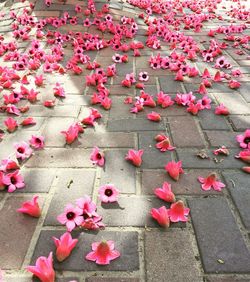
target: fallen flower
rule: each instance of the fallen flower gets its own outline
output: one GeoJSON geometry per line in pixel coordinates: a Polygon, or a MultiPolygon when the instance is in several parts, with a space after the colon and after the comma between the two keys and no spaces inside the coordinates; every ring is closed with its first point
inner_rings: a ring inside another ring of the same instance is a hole
{"type": "Polygon", "coordinates": [[[35,149],[43,149],[44,147],[44,138],[45,140],[44,136],[38,136],[32,135],[31,140],[30,138],[29,142],[32,148],[33,147],[35,149]]]}
{"type": "Polygon", "coordinates": [[[246,167],[242,167],[242,169],[245,173],[246,172],[250,174],[250,166],[246,167]]]}
{"type": "Polygon", "coordinates": [[[83,220],[82,214],[82,210],[78,207],[75,208],[72,204],[67,204],[65,208],[63,213],[58,216],[57,215],[57,220],[62,224],[66,224],[67,229],[70,233],[76,226],[80,226],[82,224],[83,220]]]}
{"type": "Polygon", "coordinates": [[[47,258],[43,256],[39,257],[36,261],[36,265],[34,266],[28,266],[26,269],[30,272],[32,273],[42,281],[40,282],[54,282],[55,280],[55,272],[53,268],[53,262],[52,253],[51,251],[48,257],[49,258],[47,258]]]}
{"type": "Polygon", "coordinates": [[[159,113],[152,111],[151,113],[147,114],[148,121],[149,120],[156,122],[159,122],[161,119],[161,117],[159,113]]]}
{"type": "Polygon", "coordinates": [[[247,163],[250,163],[250,150],[246,149],[248,150],[244,150],[242,151],[237,155],[234,157],[239,158],[243,161],[247,163]]]}
{"type": "Polygon", "coordinates": [[[183,201],[180,200],[172,204],[171,205],[170,209],[168,211],[169,217],[171,222],[177,222],[181,221],[184,222],[188,221],[188,217],[190,210],[189,208],[185,208],[183,201]]]}
{"type": "Polygon", "coordinates": [[[163,206],[159,208],[158,209],[154,208],[151,209],[151,215],[159,224],[160,225],[164,227],[169,227],[170,223],[168,211],[165,206],[163,206]]]}
{"type": "Polygon", "coordinates": [[[222,104],[220,104],[220,105],[216,107],[215,112],[216,115],[229,115],[229,110],[222,104]]]}
{"type": "Polygon", "coordinates": [[[157,188],[154,190],[154,194],[159,198],[167,202],[175,202],[175,196],[171,189],[171,184],[167,182],[164,182],[162,188],[157,188]]]}
{"type": "Polygon", "coordinates": [[[159,142],[155,144],[155,147],[161,151],[162,152],[164,152],[168,150],[169,151],[171,151],[175,149],[175,147],[171,146],[170,141],[168,137],[162,134],[163,135],[157,135],[155,138],[156,141],[160,140],[159,141],[159,142]]]}
{"type": "Polygon", "coordinates": [[[32,200],[23,202],[22,205],[22,207],[17,210],[18,212],[22,213],[27,214],[33,217],[40,217],[41,213],[41,211],[38,202],[38,196],[33,196],[32,200]]]}
{"type": "Polygon", "coordinates": [[[27,143],[23,141],[14,145],[16,157],[17,159],[22,161],[29,158],[32,154],[33,151],[32,150],[29,145],[28,143],[27,145],[27,143]]]}
{"type": "Polygon", "coordinates": [[[210,190],[212,188],[217,191],[221,191],[222,190],[220,189],[225,187],[225,184],[219,181],[217,181],[217,177],[216,173],[211,173],[208,177],[204,178],[202,177],[198,177],[198,181],[202,184],[202,189],[206,191],[210,190]]]}
{"type": "Polygon", "coordinates": [[[25,186],[24,181],[24,179],[20,173],[19,170],[16,170],[16,171],[9,173],[5,175],[4,175],[3,179],[3,183],[8,187],[8,192],[12,193],[13,192],[17,189],[20,189],[24,187],[25,186]]]}
{"type": "Polygon", "coordinates": [[[90,157],[90,159],[93,163],[94,164],[95,164],[102,167],[103,165],[104,167],[105,161],[105,157],[103,151],[102,153],[98,147],[94,147],[90,157]]]}
{"type": "Polygon", "coordinates": [[[71,253],[72,251],[75,247],[78,241],[78,239],[72,239],[72,237],[70,233],[69,232],[65,232],[60,238],[60,239],[53,237],[54,242],[56,246],[56,257],[59,262],[61,262],[65,260],[71,253]]]}
{"type": "Polygon", "coordinates": [[[184,173],[184,172],[182,168],[182,161],[177,162],[177,163],[173,161],[169,162],[165,167],[165,169],[168,173],[170,177],[176,181],[179,179],[179,175],[184,173]]]}
{"type": "Polygon", "coordinates": [[[213,151],[214,155],[220,155],[218,154],[227,155],[225,156],[229,155],[229,150],[224,146],[221,147],[213,151]]]}
{"type": "Polygon", "coordinates": [[[96,262],[96,264],[103,265],[111,264],[110,263],[110,261],[115,259],[119,257],[120,255],[119,251],[115,250],[114,247],[114,242],[112,241],[104,241],[100,242],[96,242],[92,243],[92,250],[91,252],[87,254],[85,258],[88,260],[96,262]]]}
{"type": "Polygon", "coordinates": [[[240,145],[240,147],[246,149],[250,149],[250,129],[247,129],[244,133],[243,135],[238,135],[237,134],[236,139],[240,145]]]}
{"type": "Polygon", "coordinates": [[[133,149],[129,150],[126,156],[125,155],[125,159],[130,161],[134,166],[139,167],[141,165],[142,161],[142,156],[144,151],[142,150],[131,150],[133,149]]]}
{"type": "Polygon", "coordinates": [[[100,187],[98,191],[100,200],[105,203],[117,202],[119,193],[118,189],[113,185],[112,184],[108,184],[100,187]]]}

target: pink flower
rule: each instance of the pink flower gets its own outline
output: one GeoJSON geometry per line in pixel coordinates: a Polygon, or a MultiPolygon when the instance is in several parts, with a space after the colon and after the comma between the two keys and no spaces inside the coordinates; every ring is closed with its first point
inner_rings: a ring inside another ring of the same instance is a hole
{"type": "Polygon", "coordinates": [[[237,134],[236,139],[240,145],[240,147],[246,149],[250,149],[250,129],[247,129],[244,133],[243,135],[238,135],[237,134]]]}
{"type": "Polygon", "coordinates": [[[72,204],[67,204],[65,208],[63,213],[58,216],[57,219],[61,224],[66,224],[67,230],[70,232],[77,226],[81,225],[83,221],[82,212],[82,210],[78,207],[75,208],[72,204]]]}
{"type": "Polygon", "coordinates": [[[17,210],[18,212],[27,214],[33,217],[40,217],[41,213],[41,211],[38,202],[38,196],[33,196],[32,200],[30,201],[26,201],[22,203],[22,207],[17,210]]]}
{"type": "Polygon", "coordinates": [[[65,91],[63,87],[62,88],[58,82],[57,82],[55,87],[53,88],[54,92],[54,96],[56,97],[65,98],[65,91]]]}
{"type": "Polygon", "coordinates": [[[200,111],[202,107],[200,103],[195,104],[191,102],[192,103],[189,103],[187,110],[187,112],[189,112],[193,115],[197,115],[199,111],[200,111]]]}
{"type": "Polygon", "coordinates": [[[7,159],[3,159],[1,162],[0,171],[6,172],[12,170],[16,170],[20,168],[18,164],[14,161],[8,158],[7,159]]]}
{"type": "Polygon", "coordinates": [[[24,187],[25,186],[23,177],[22,176],[19,171],[20,170],[16,170],[16,171],[9,173],[5,175],[4,175],[3,179],[3,183],[8,187],[8,192],[13,192],[17,189],[20,189],[24,187]]]}
{"type": "Polygon", "coordinates": [[[53,237],[53,239],[57,249],[56,250],[56,257],[59,262],[61,262],[67,258],[75,247],[78,241],[78,239],[72,239],[72,237],[70,233],[69,232],[65,232],[59,239],[55,237],[53,237]]]}
{"type": "Polygon", "coordinates": [[[168,173],[170,177],[176,181],[179,179],[179,175],[185,172],[183,171],[182,166],[182,161],[177,162],[177,163],[173,161],[169,162],[165,167],[165,169],[168,173]]]}
{"type": "Polygon", "coordinates": [[[105,163],[105,159],[103,151],[102,153],[99,148],[95,146],[93,149],[92,153],[91,154],[90,159],[93,163],[94,164],[95,164],[102,167],[105,163]]]}
{"type": "Polygon", "coordinates": [[[111,184],[106,184],[108,185],[101,186],[98,191],[100,200],[105,203],[117,202],[119,193],[118,189],[113,185],[111,184]]]}
{"type": "Polygon", "coordinates": [[[175,147],[171,146],[170,141],[168,137],[162,134],[163,135],[157,135],[155,138],[156,142],[157,141],[159,142],[154,146],[162,152],[164,152],[168,150],[170,151],[175,149],[175,147]]]}
{"type": "Polygon", "coordinates": [[[65,135],[65,140],[67,144],[71,144],[77,139],[80,132],[84,130],[81,128],[80,127],[78,123],[75,123],[73,124],[69,127],[67,131],[61,131],[61,133],[65,135]]]}
{"type": "Polygon", "coordinates": [[[24,141],[14,145],[16,156],[17,160],[18,159],[24,160],[29,158],[32,154],[32,150],[29,145],[28,143],[24,142],[24,141]]]}
{"type": "Polygon", "coordinates": [[[243,167],[242,166],[242,170],[245,172],[249,173],[250,175],[250,166],[247,167],[247,166],[243,167]]]}
{"type": "Polygon", "coordinates": [[[42,136],[38,136],[32,135],[31,139],[29,141],[30,144],[33,148],[38,149],[43,149],[44,147],[44,137],[42,136]]]}
{"type": "Polygon", "coordinates": [[[98,264],[101,265],[105,265],[110,264],[110,261],[115,259],[119,257],[120,255],[119,251],[115,250],[114,247],[114,242],[112,241],[103,241],[101,242],[96,242],[92,243],[92,252],[91,252],[86,255],[86,259],[91,261],[95,261],[97,265],[98,264]]]}
{"type": "Polygon", "coordinates": [[[5,187],[4,180],[4,174],[1,170],[0,172],[0,191],[4,190],[6,186],[5,187]]]}
{"type": "Polygon", "coordinates": [[[216,115],[229,115],[229,110],[222,104],[220,104],[220,105],[216,107],[215,112],[216,115]]]}
{"type": "Polygon", "coordinates": [[[142,150],[134,150],[130,149],[125,157],[125,159],[130,161],[134,166],[139,167],[141,165],[142,161],[142,156],[144,151],[142,150]]]}
{"type": "Polygon", "coordinates": [[[216,173],[211,173],[207,178],[199,177],[198,176],[198,180],[202,185],[202,189],[206,191],[210,190],[212,188],[217,191],[221,191],[222,190],[220,189],[225,187],[225,184],[221,182],[217,181],[216,182],[217,177],[216,173]]]}
{"type": "Polygon", "coordinates": [[[139,81],[148,81],[149,79],[148,73],[146,72],[140,72],[139,75],[139,81]]]}
{"type": "Polygon", "coordinates": [[[214,76],[213,80],[216,82],[221,82],[222,81],[222,77],[220,71],[217,71],[214,76]]]}
{"type": "Polygon", "coordinates": [[[161,119],[161,117],[159,113],[153,111],[147,115],[147,118],[150,120],[155,122],[159,122],[161,119]]]}
{"type": "Polygon", "coordinates": [[[151,209],[151,215],[159,224],[160,225],[164,227],[169,227],[170,223],[168,211],[165,206],[163,206],[158,209],[154,208],[151,209]]]}
{"type": "Polygon", "coordinates": [[[245,162],[250,163],[250,150],[245,150],[241,151],[237,156],[234,157],[239,158],[241,159],[241,160],[245,162]]]}
{"type": "Polygon", "coordinates": [[[164,182],[162,188],[156,188],[154,191],[155,195],[159,198],[167,202],[175,202],[175,196],[171,189],[171,184],[167,183],[169,182],[164,182]]]}
{"type": "Polygon", "coordinates": [[[14,118],[8,117],[10,118],[6,118],[4,121],[4,123],[7,128],[8,132],[12,133],[13,132],[17,129],[18,125],[16,121],[17,120],[12,119],[14,118]]]}
{"type": "Polygon", "coordinates": [[[241,85],[241,83],[235,80],[230,80],[228,84],[229,88],[234,89],[238,89],[241,85]]]}
{"type": "Polygon", "coordinates": [[[94,202],[93,202],[89,196],[86,195],[82,198],[80,198],[76,200],[76,203],[78,207],[82,210],[82,213],[85,219],[86,215],[88,217],[92,216],[93,214],[96,215],[95,210],[96,212],[96,206],[94,202]]]}
{"type": "Polygon", "coordinates": [[[161,106],[162,108],[166,108],[174,104],[174,100],[173,102],[171,98],[168,94],[163,93],[163,91],[160,91],[157,95],[157,104],[161,106]]]}
{"type": "Polygon", "coordinates": [[[184,222],[188,221],[188,215],[190,211],[190,209],[189,208],[185,208],[184,203],[180,200],[175,203],[171,204],[171,206],[169,210],[168,211],[169,217],[171,222],[177,222],[181,221],[184,222]]]}
{"type": "Polygon", "coordinates": [[[25,119],[19,124],[23,126],[34,125],[36,124],[36,121],[33,119],[35,118],[29,117],[25,119]]]}
{"type": "Polygon", "coordinates": [[[27,270],[32,273],[37,277],[43,282],[54,282],[55,280],[55,272],[53,268],[53,262],[52,253],[51,251],[48,258],[47,258],[43,256],[39,257],[36,262],[36,265],[34,266],[29,266],[28,265],[27,270]]]}

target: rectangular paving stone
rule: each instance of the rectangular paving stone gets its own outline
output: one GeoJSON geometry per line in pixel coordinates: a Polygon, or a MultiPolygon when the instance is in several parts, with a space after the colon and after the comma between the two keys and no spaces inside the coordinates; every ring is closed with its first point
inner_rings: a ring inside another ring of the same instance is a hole
{"type": "Polygon", "coordinates": [[[74,118],[70,118],[54,117],[53,118],[49,118],[45,127],[42,133],[42,134],[45,138],[45,146],[48,147],[62,147],[66,144],[65,140],[65,136],[60,132],[63,131],[67,131],[70,125],[72,125],[74,121],[74,118]]]}
{"type": "Polygon", "coordinates": [[[219,169],[230,168],[234,169],[243,167],[242,166],[242,162],[241,162],[234,157],[239,153],[239,150],[235,149],[230,149],[230,154],[227,156],[217,156],[213,155],[212,150],[206,151],[207,155],[208,155],[209,159],[202,159],[198,157],[197,156],[197,152],[198,154],[199,150],[193,149],[176,149],[178,159],[182,161],[183,167],[188,169],[191,168],[208,168],[219,169]]]}
{"type": "Polygon", "coordinates": [[[250,268],[250,255],[233,215],[227,203],[226,199],[220,198],[213,198],[199,199],[197,198],[188,200],[188,203],[191,209],[191,216],[195,231],[203,263],[203,266],[206,273],[242,273],[249,272],[250,268]],[[218,260],[221,260],[225,263],[219,263],[218,260]]]}
{"type": "Polygon", "coordinates": [[[24,193],[28,192],[29,193],[46,193],[49,191],[56,173],[57,172],[50,169],[34,169],[30,168],[28,169],[23,169],[22,168],[21,173],[24,178],[25,185],[24,189],[17,190],[16,192],[24,193]]]}
{"type": "Polygon", "coordinates": [[[204,136],[203,139],[199,131],[196,123],[193,117],[189,116],[191,117],[168,117],[168,120],[172,138],[173,138],[174,146],[179,147],[204,147],[204,136]]]}
{"type": "Polygon", "coordinates": [[[127,154],[127,150],[111,150],[106,152],[105,151],[105,155],[106,161],[105,168],[101,173],[101,185],[104,185],[109,183],[113,184],[118,188],[121,193],[135,193],[136,191],[136,183],[135,179],[136,175],[135,176],[136,171],[134,166],[127,161],[125,159],[125,155],[127,154]]]}
{"type": "Polygon", "coordinates": [[[108,121],[107,129],[111,132],[120,132],[118,131],[125,132],[135,132],[140,131],[165,130],[165,126],[164,126],[163,122],[155,123],[157,122],[152,122],[148,120],[144,119],[136,119],[131,118],[127,119],[113,119],[108,121]]]}
{"type": "Polygon", "coordinates": [[[36,151],[34,156],[31,157],[25,165],[27,167],[60,167],[58,168],[65,167],[93,167],[92,162],[91,164],[90,158],[91,150],[81,149],[76,148],[72,149],[64,148],[55,148],[51,149],[45,149],[41,151],[36,151]]]}
{"type": "MultiPolygon", "coordinates": [[[[169,204],[155,197],[145,196],[120,196],[117,203],[103,204],[98,203],[98,209],[99,213],[103,216],[103,222],[108,226],[130,226],[143,227],[147,226],[152,227],[159,227],[159,225],[154,221],[150,215],[150,210],[153,208],[158,208],[165,205],[169,208],[169,204]]],[[[185,227],[185,223],[181,222],[182,223],[177,223],[170,225],[173,227],[185,227]]]]}
{"type": "MultiPolygon", "coordinates": [[[[139,270],[139,262],[138,239],[138,232],[125,232],[101,231],[97,233],[88,233],[77,231],[72,231],[72,237],[79,240],[75,248],[72,252],[69,258],[59,264],[54,257],[54,267],[56,270],[71,271],[133,271],[139,270]],[[99,242],[103,240],[111,240],[115,242],[115,247],[122,255],[117,259],[112,261],[111,265],[102,266],[96,264],[96,263],[86,260],[85,257],[91,250],[91,244],[94,242],[99,242]]],[[[47,256],[50,251],[55,251],[55,246],[53,241],[51,238],[54,236],[58,238],[64,233],[64,231],[42,230],[40,234],[37,244],[35,248],[31,263],[34,264],[35,261],[40,255],[47,256]]]]}
{"type": "Polygon", "coordinates": [[[31,105],[30,110],[24,114],[25,116],[40,117],[51,117],[55,116],[62,117],[77,117],[79,113],[80,109],[80,106],[64,105],[66,106],[58,106],[58,105],[53,108],[47,108],[41,105],[31,105]]]}
{"type": "Polygon", "coordinates": [[[195,256],[195,252],[192,248],[192,236],[188,230],[167,230],[167,232],[159,231],[151,231],[145,233],[145,246],[146,268],[147,281],[150,282],[160,281],[169,282],[175,281],[176,282],[190,281],[197,282],[202,282],[203,279],[199,270],[199,266],[195,256]]]}
{"type": "Polygon", "coordinates": [[[235,131],[244,131],[249,128],[250,128],[250,115],[246,116],[240,115],[235,116],[237,115],[229,117],[230,120],[232,124],[235,131]]]}
{"type": "Polygon", "coordinates": [[[230,130],[230,128],[229,124],[226,120],[226,118],[220,115],[215,115],[214,113],[214,109],[213,105],[211,110],[204,110],[199,112],[198,116],[202,129],[207,130],[230,130]]]}
{"type": "Polygon", "coordinates": [[[115,119],[128,118],[132,119],[133,115],[130,112],[131,105],[124,104],[124,97],[113,97],[112,100],[112,106],[109,112],[110,114],[110,118],[115,119]]]}
{"type": "Polygon", "coordinates": [[[236,140],[236,135],[240,134],[238,133],[226,131],[205,131],[205,135],[206,135],[209,142],[211,146],[215,147],[219,147],[223,145],[229,148],[238,148],[239,146],[238,142],[236,140]]]}
{"type": "Polygon", "coordinates": [[[61,225],[56,219],[59,214],[62,213],[67,203],[72,203],[74,206],[76,198],[80,198],[86,195],[91,196],[93,189],[94,182],[95,178],[95,170],[75,169],[70,169],[64,170],[64,169],[59,172],[57,177],[58,181],[56,191],[52,199],[45,221],[45,225],[61,225]]]}
{"type": "MultiPolygon", "coordinates": [[[[78,147],[88,147],[93,148],[93,145],[100,147],[107,148],[126,148],[135,147],[136,138],[136,134],[135,133],[131,133],[107,132],[97,132],[89,133],[86,129],[86,133],[84,133],[79,139],[79,143],[75,145],[78,147]]],[[[72,144],[73,148],[75,144],[72,144]]]]}
{"type": "Polygon", "coordinates": [[[250,105],[246,103],[246,101],[236,92],[232,92],[234,93],[215,93],[214,95],[219,102],[219,103],[223,103],[229,110],[230,114],[234,115],[245,114],[249,114],[250,110],[250,105]]]}
{"type": "Polygon", "coordinates": [[[2,269],[18,269],[21,267],[37,224],[38,219],[16,212],[17,208],[21,207],[23,201],[27,201],[31,198],[27,196],[25,197],[17,197],[13,195],[6,200],[0,214],[1,229],[0,236],[0,251],[1,249],[0,264],[2,269]]]}
{"type": "Polygon", "coordinates": [[[250,176],[243,172],[238,171],[240,172],[223,172],[223,175],[225,179],[227,186],[229,189],[234,202],[239,212],[241,217],[244,224],[247,229],[250,229],[250,216],[249,218],[250,210],[250,204],[249,206],[250,198],[250,186],[249,177],[250,176]]]}
{"type": "Polygon", "coordinates": [[[140,281],[139,278],[124,278],[120,277],[118,278],[102,277],[98,277],[92,276],[94,277],[90,277],[86,279],[86,282],[138,282],[140,281]]]}
{"type": "Polygon", "coordinates": [[[156,147],[155,149],[156,140],[155,142],[154,137],[160,132],[156,132],[152,131],[153,132],[144,132],[139,134],[139,148],[144,150],[144,152],[142,158],[142,163],[141,167],[144,168],[164,168],[168,161],[171,161],[173,157],[173,153],[169,151],[164,152],[160,152],[156,147]]]}
{"type": "Polygon", "coordinates": [[[169,93],[183,92],[184,90],[182,82],[174,81],[174,76],[171,75],[170,77],[169,75],[167,80],[166,77],[159,77],[159,79],[160,89],[165,93],[169,93]]]}
{"type": "Polygon", "coordinates": [[[141,175],[142,183],[142,194],[150,195],[154,195],[154,189],[162,186],[163,182],[167,182],[171,184],[171,188],[175,195],[199,195],[214,194],[218,195],[218,192],[213,190],[207,191],[202,190],[197,178],[200,176],[210,175],[209,174],[215,171],[207,169],[197,169],[195,170],[185,170],[184,174],[182,174],[177,182],[173,181],[166,172],[165,170],[143,170],[141,175]]]}

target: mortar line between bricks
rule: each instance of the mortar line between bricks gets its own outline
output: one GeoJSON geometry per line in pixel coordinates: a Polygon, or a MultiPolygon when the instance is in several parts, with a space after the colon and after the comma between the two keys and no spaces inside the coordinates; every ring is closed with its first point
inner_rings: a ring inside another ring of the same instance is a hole
{"type": "Polygon", "coordinates": [[[139,258],[139,264],[140,280],[141,282],[146,281],[147,281],[146,276],[146,272],[145,255],[145,232],[143,231],[139,233],[138,240],[139,258]]]}
{"type": "MultiPolygon", "coordinates": [[[[43,205],[43,208],[42,213],[39,219],[36,227],[30,242],[30,244],[22,264],[22,268],[23,268],[28,265],[31,260],[33,253],[35,249],[36,244],[38,239],[44,222],[47,215],[48,210],[56,189],[59,178],[57,177],[55,177],[51,186],[48,194],[43,205]]],[[[56,169],[55,175],[57,174],[57,170],[56,169]]]]}
{"type": "Polygon", "coordinates": [[[200,134],[200,136],[204,143],[204,147],[207,149],[209,149],[209,143],[206,139],[205,134],[201,127],[200,122],[198,118],[199,117],[194,117],[194,122],[196,126],[198,131],[200,134]]]}
{"type": "Polygon", "coordinates": [[[94,201],[97,205],[98,197],[98,190],[100,186],[101,176],[101,174],[102,168],[101,168],[97,166],[96,168],[95,179],[93,186],[92,197],[93,203],[94,201]]]}

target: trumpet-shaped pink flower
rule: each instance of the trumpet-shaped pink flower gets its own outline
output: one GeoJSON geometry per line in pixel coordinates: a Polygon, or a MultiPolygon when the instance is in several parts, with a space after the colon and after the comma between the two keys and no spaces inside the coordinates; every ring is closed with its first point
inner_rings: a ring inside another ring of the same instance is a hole
{"type": "Polygon", "coordinates": [[[25,143],[27,142],[24,142],[24,141],[14,145],[16,156],[17,159],[24,160],[29,158],[32,154],[32,150],[29,145],[29,144],[25,143]]]}
{"type": "Polygon", "coordinates": [[[245,172],[250,174],[250,166],[247,167],[247,166],[243,167],[242,166],[242,170],[245,172]]]}
{"type": "Polygon", "coordinates": [[[4,190],[6,186],[4,183],[4,174],[1,170],[0,173],[0,191],[4,190]]]}
{"type": "Polygon", "coordinates": [[[75,123],[73,124],[69,127],[67,131],[61,131],[61,133],[65,135],[65,140],[67,144],[71,144],[77,139],[80,132],[83,132],[83,128],[80,127],[78,123],[75,123]]]}
{"type": "Polygon", "coordinates": [[[125,155],[125,159],[130,161],[134,166],[139,167],[141,165],[142,161],[142,156],[144,151],[142,150],[131,150],[133,149],[129,150],[126,156],[125,155]]]}
{"type": "Polygon", "coordinates": [[[229,115],[229,111],[228,108],[227,108],[222,104],[220,104],[220,105],[216,107],[215,112],[216,115],[229,115]]]}
{"type": "Polygon", "coordinates": [[[38,203],[38,196],[33,196],[32,200],[23,202],[22,205],[22,207],[17,210],[18,212],[27,214],[33,217],[40,217],[41,213],[41,210],[38,203]]]}
{"type": "Polygon", "coordinates": [[[182,161],[177,162],[177,163],[173,161],[169,162],[165,167],[165,169],[168,173],[170,177],[176,181],[179,179],[179,175],[185,172],[183,171],[182,166],[182,161]]]}
{"type": "Polygon", "coordinates": [[[55,272],[53,268],[53,262],[52,253],[51,251],[48,257],[49,258],[42,256],[37,259],[36,264],[35,266],[28,266],[26,269],[40,279],[41,282],[54,282],[55,280],[55,272]]]}
{"type": "Polygon", "coordinates": [[[4,123],[7,128],[8,132],[12,133],[13,132],[17,129],[18,125],[16,121],[15,119],[14,121],[14,119],[10,117],[6,119],[5,118],[4,123]]]}
{"type": "Polygon", "coordinates": [[[92,243],[92,251],[86,255],[86,259],[91,261],[95,261],[97,265],[98,264],[101,265],[105,265],[110,264],[110,261],[115,259],[119,257],[120,255],[119,251],[115,250],[114,247],[114,242],[112,241],[104,241],[100,242],[96,242],[92,243]]]}
{"type": "Polygon", "coordinates": [[[55,87],[53,88],[54,92],[54,96],[56,97],[65,98],[65,91],[63,87],[57,82],[55,87]]]}
{"type": "Polygon", "coordinates": [[[159,113],[153,111],[147,115],[147,118],[150,120],[155,122],[159,122],[161,119],[161,117],[159,113]]]}
{"type": "Polygon", "coordinates": [[[78,241],[78,239],[72,239],[72,237],[70,233],[69,232],[65,232],[59,239],[55,237],[53,237],[53,239],[57,249],[56,250],[56,257],[59,262],[61,262],[65,260],[71,253],[72,251],[75,247],[78,241]]]}
{"type": "Polygon", "coordinates": [[[29,141],[30,144],[33,148],[38,149],[43,149],[44,147],[44,138],[45,140],[44,136],[38,136],[32,135],[31,139],[29,141]]]}
{"type": "Polygon", "coordinates": [[[184,222],[188,221],[188,215],[190,211],[190,209],[189,208],[185,208],[184,203],[180,200],[172,204],[171,205],[170,209],[168,211],[169,217],[171,222],[177,222],[181,221],[184,222]]]}
{"type": "Polygon", "coordinates": [[[210,190],[212,188],[217,191],[221,191],[222,190],[220,189],[225,187],[225,184],[219,181],[217,181],[217,177],[216,173],[211,173],[208,177],[204,178],[202,177],[198,177],[198,181],[202,184],[202,189],[206,191],[210,190]]]}
{"type": "Polygon", "coordinates": [[[243,161],[247,163],[250,163],[250,150],[245,150],[241,151],[237,156],[234,157],[239,158],[243,161]]]}
{"type": "Polygon", "coordinates": [[[230,80],[228,84],[229,88],[234,89],[238,89],[241,85],[241,83],[235,80],[230,80]]]}
{"type": "Polygon", "coordinates": [[[162,188],[156,188],[154,191],[155,195],[159,198],[167,202],[175,202],[175,196],[171,189],[171,184],[167,183],[169,182],[164,182],[162,188]]]}
{"type": "Polygon", "coordinates": [[[151,215],[159,224],[160,225],[164,227],[169,227],[170,223],[168,211],[165,206],[163,206],[157,209],[158,208],[152,208],[151,211],[151,215]]]}
{"type": "Polygon", "coordinates": [[[88,195],[86,195],[82,198],[80,198],[76,200],[76,203],[78,207],[82,210],[82,215],[83,215],[85,219],[85,217],[89,217],[93,215],[93,214],[96,215],[95,210],[96,212],[96,205],[91,199],[88,195]]]}
{"type": "Polygon", "coordinates": [[[248,149],[250,149],[250,129],[247,129],[244,133],[243,135],[238,135],[237,134],[236,139],[239,143],[241,148],[248,149]]]}
{"type": "Polygon", "coordinates": [[[158,141],[158,143],[156,143],[155,147],[161,151],[161,152],[170,151],[175,149],[175,147],[171,146],[170,141],[168,137],[164,135],[157,135],[155,138],[156,141],[158,141]]]}
{"type": "Polygon", "coordinates": [[[25,119],[19,124],[23,126],[34,125],[36,124],[36,121],[33,119],[35,118],[29,117],[25,119]]]}
{"type": "Polygon", "coordinates": [[[61,224],[66,224],[67,229],[70,233],[76,226],[80,226],[82,224],[83,220],[82,214],[82,210],[78,207],[75,208],[72,204],[67,204],[65,208],[63,213],[58,216],[57,219],[61,224]]]}
{"type": "Polygon", "coordinates": [[[95,164],[102,167],[103,165],[104,167],[105,161],[104,153],[100,151],[101,150],[97,147],[94,147],[90,157],[90,159],[93,163],[94,164],[95,164]]]}
{"type": "Polygon", "coordinates": [[[1,171],[6,172],[16,170],[20,168],[18,164],[14,161],[8,158],[9,159],[4,159],[1,161],[0,170],[1,171]]]}
{"type": "Polygon", "coordinates": [[[112,184],[108,184],[100,187],[98,193],[99,191],[99,197],[102,202],[106,203],[113,202],[117,202],[119,193],[118,189],[113,185],[112,184]]]}

